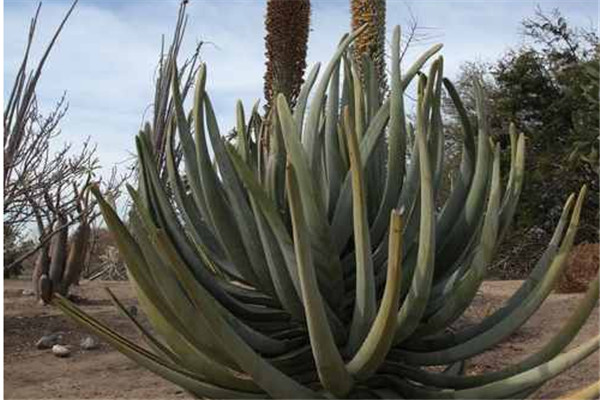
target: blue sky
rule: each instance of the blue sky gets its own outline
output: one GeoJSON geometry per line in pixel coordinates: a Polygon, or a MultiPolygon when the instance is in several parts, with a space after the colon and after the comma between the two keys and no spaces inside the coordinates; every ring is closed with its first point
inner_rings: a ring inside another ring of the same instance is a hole
{"type": "MultiPolygon", "coordinates": [[[[89,136],[97,143],[100,160],[106,168],[125,158],[133,147],[133,138],[142,123],[144,113],[152,99],[154,75],[162,34],[170,36],[176,17],[179,0],[81,0],[50,57],[39,87],[38,94],[43,109],[50,108],[65,90],[71,107],[62,124],[63,139],[77,145],[89,136]]],[[[436,42],[443,42],[446,73],[452,79],[462,62],[473,60],[494,60],[509,48],[520,45],[519,23],[523,18],[532,15],[537,4],[547,11],[557,6],[572,24],[597,28],[599,3],[595,0],[578,1],[476,0],[460,1],[388,0],[387,23],[388,32],[395,24],[407,24],[409,12],[415,16],[420,26],[430,28],[436,42]]],[[[197,40],[214,43],[203,48],[202,58],[208,65],[208,89],[214,101],[222,131],[227,132],[233,123],[235,101],[240,97],[247,107],[262,96],[264,65],[263,18],[266,0],[190,0],[188,11],[190,17],[183,54],[192,50],[197,40]]],[[[349,0],[313,0],[308,60],[309,67],[317,61],[327,61],[342,34],[349,29],[349,0]]],[[[23,52],[29,21],[37,5],[37,0],[4,0],[4,65],[5,97],[23,52]]],[[[33,55],[38,55],[69,6],[70,1],[44,1],[33,55]]],[[[406,59],[409,63],[426,45],[413,46],[406,59]]]]}

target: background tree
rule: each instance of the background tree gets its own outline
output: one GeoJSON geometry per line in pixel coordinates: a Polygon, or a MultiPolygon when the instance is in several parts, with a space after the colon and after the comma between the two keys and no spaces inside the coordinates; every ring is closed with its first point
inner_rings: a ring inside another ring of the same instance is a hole
{"type": "Polygon", "coordinates": [[[30,71],[28,65],[41,5],[37,9],[29,27],[28,38],[22,61],[5,105],[4,116],[4,168],[3,172],[4,194],[4,231],[10,234],[5,251],[12,252],[4,266],[6,275],[22,261],[23,257],[14,253],[10,245],[16,243],[16,238],[22,236],[27,224],[36,223],[39,229],[39,243],[31,251],[46,245],[53,235],[66,228],[66,226],[58,226],[53,222],[43,225],[45,212],[42,203],[58,204],[51,199],[74,180],[97,167],[93,148],[85,144],[79,154],[73,155],[68,144],[56,150],[53,140],[60,133],[59,124],[68,109],[64,95],[49,114],[43,115],[39,110],[36,95],[36,88],[42,74],[43,67],[66,22],[73,11],[77,2],[75,0],[63,19],[34,69],[30,71]]]}
{"type": "MultiPolygon", "coordinates": [[[[26,49],[4,109],[4,232],[9,234],[5,237],[4,272],[6,278],[18,270],[23,260],[37,253],[33,279],[37,289],[40,276],[46,274],[49,278],[53,270],[55,289],[65,294],[70,283],[75,282],[83,265],[89,239],[89,224],[97,214],[94,210],[96,202],[90,200],[84,188],[93,181],[100,185],[102,180],[96,175],[100,167],[96,155],[96,149],[86,140],[77,152],[68,143],[61,145],[56,143],[60,133],[60,123],[69,108],[63,94],[51,112],[45,115],[41,113],[37,102],[36,89],[42,74],[43,67],[66,22],[75,8],[76,0],[69,9],[33,70],[29,70],[30,55],[41,6],[38,7],[30,25],[26,49]],[[34,243],[29,242],[26,247],[19,244],[35,226],[33,230],[34,243]],[[69,242],[69,230],[71,226],[78,226],[69,242]]],[[[126,176],[118,177],[115,170],[112,176],[103,188],[115,199],[126,176]]]]}
{"type": "MultiPolygon", "coordinates": [[[[175,109],[174,100],[170,89],[176,74],[178,80],[182,80],[182,87],[181,96],[184,101],[193,85],[193,78],[199,65],[200,57],[200,51],[204,43],[201,41],[197,43],[194,53],[182,62],[182,66],[178,67],[177,61],[185,33],[187,22],[186,7],[188,1],[181,1],[171,43],[166,51],[163,38],[158,64],[154,88],[154,97],[151,108],[152,112],[151,120],[145,122],[142,131],[148,138],[152,145],[157,164],[162,177],[165,175],[165,153],[167,145],[167,140],[175,141],[175,134],[169,138],[167,133],[170,125],[173,121],[175,109]]],[[[181,153],[178,148],[176,154],[181,153]]]]}
{"type": "MultiPolygon", "coordinates": [[[[585,183],[589,186],[592,193],[584,210],[578,241],[598,242],[598,173],[597,166],[598,132],[598,38],[593,30],[570,26],[557,9],[545,14],[539,7],[533,17],[523,20],[521,27],[525,45],[507,52],[499,59],[490,63],[466,63],[455,85],[463,98],[468,112],[474,114],[474,105],[469,96],[474,76],[482,76],[488,97],[492,133],[505,148],[509,141],[509,123],[515,124],[517,131],[524,132],[528,139],[528,158],[526,182],[523,188],[521,205],[517,213],[512,238],[505,242],[505,252],[517,252],[515,259],[525,260],[520,267],[510,271],[504,270],[500,261],[499,277],[514,278],[522,276],[532,265],[532,261],[542,249],[541,245],[549,239],[553,225],[559,217],[561,199],[585,183]],[[525,226],[533,226],[533,230],[523,231],[525,226]]],[[[449,134],[453,136],[453,127],[457,127],[457,117],[453,108],[446,102],[445,113],[450,117],[449,134]]],[[[504,158],[511,156],[505,151],[504,158]]]]}
{"type": "Polygon", "coordinates": [[[75,175],[88,166],[91,158],[90,153],[85,145],[81,160],[69,159],[68,154],[69,146],[65,145],[60,151],[50,152],[51,140],[59,134],[58,124],[67,111],[64,95],[58,102],[52,111],[47,115],[42,115],[39,110],[35,93],[45,63],[63,27],[74,8],[76,1],[71,7],[59,26],[34,70],[28,71],[28,62],[41,5],[37,9],[34,17],[31,21],[26,49],[4,109],[4,167],[3,172],[4,194],[4,225],[15,234],[33,217],[33,211],[29,206],[31,197],[38,198],[44,193],[56,187],[66,176],[75,175]]]}

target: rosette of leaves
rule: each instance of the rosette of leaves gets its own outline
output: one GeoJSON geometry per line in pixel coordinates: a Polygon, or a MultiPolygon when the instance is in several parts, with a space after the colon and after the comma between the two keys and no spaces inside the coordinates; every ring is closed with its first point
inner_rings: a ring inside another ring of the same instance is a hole
{"type": "Polygon", "coordinates": [[[465,376],[464,362],[501,342],[528,320],[552,290],[562,272],[575,235],[586,189],[568,199],[552,239],[531,275],[502,307],[474,325],[455,331],[447,330],[471,303],[515,211],[523,181],[526,138],[513,131],[510,173],[503,188],[498,144],[491,141],[481,86],[475,83],[478,115],[476,125],[471,124],[451,83],[443,78],[443,59],[438,56],[418,79],[415,124],[406,119],[402,95],[421,69],[442,47],[433,46],[403,72],[399,68],[399,28],[395,29],[392,44],[390,94],[372,116],[364,111],[372,99],[353,69],[347,47],[361,30],[345,36],[317,82],[319,64],[312,69],[292,110],[282,94],[274,105],[274,117],[263,123],[255,110],[247,121],[241,103],[237,103],[237,139],[233,145],[221,136],[212,104],[205,87],[207,67],[199,69],[192,112],[183,109],[177,76],[171,85],[177,110],[169,126],[169,135],[178,137],[183,153],[183,172],[175,166],[172,144],[167,152],[168,185],[160,181],[150,145],[142,135],[136,139],[140,169],[140,187],[130,190],[134,208],[126,225],[96,190],[107,225],[113,231],[141,305],[155,331],[149,332],[131,316],[148,346],[137,345],[58,295],[52,303],[136,362],[201,398],[525,398],[545,382],[598,350],[599,336],[563,353],[592,311],[598,299],[597,277],[562,328],[540,350],[501,370],[465,376]],[[443,171],[444,133],[440,108],[442,90],[447,90],[461,117],[464,140],[461,165],[454,173],[453,188],[441,210],[435,207],[443,171]],[[367,196],[364,173],[373,161],[373,148],[386,133],[386,173],[378,178],[380,196],[367,196]],[[270,134],[271,147],[259,147],[261,135],[270,134]],[[184,173],[190,189],[183,186],[184,173]]]}

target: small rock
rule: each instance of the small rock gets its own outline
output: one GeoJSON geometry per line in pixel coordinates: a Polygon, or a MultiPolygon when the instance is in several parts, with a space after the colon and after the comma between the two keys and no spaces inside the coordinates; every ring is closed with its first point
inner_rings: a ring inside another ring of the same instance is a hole
{"type": "Polygon", "coordinates": [[[69,348],[69,347],[57,344],[56,344],[52,347],[52,351],[55,356],[60,357],[67,357],[69,356],[71,352],[69,348]]]}
{"type": "Polygon", "coordinates": [[[95,338],[91,336],[86,336],[80,343],[80,347],[84,350],[93,350],[99,347],[99,341],[95,338]]]}
{"type": "Polygon", "coordinates": [[[22,295],[25,296],[34,296],[35,294],[33,290],[27,289],[25,289],[22,291],[22,295]]]}
{"type": "Polygon", "coordinates": [[[36,343],[36,348],[39,349],[48,349],[59,343],[62,339],[62,334],[57,332],[49,335],[46,335],[39,339],[36,343]]]}
{"type": "Polygon", "coordinates": [[[130,316],[136,317],[137,315],[137,307],[135,305],[131,305],[133,306],[128,307],[128,312],[132,315],[130,316]]]}

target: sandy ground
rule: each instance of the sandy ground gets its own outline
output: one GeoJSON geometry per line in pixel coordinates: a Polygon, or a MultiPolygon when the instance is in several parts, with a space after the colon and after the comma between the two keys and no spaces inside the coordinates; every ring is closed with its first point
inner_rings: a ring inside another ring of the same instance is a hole
{"type": "MultiPolygon", "coordinates": [[[[54,399],[58,398],[81,399],[188,399],[188,395],[175,386],[138,366],[104,343],[97,350],[85,351],[79,349],[79,341],[88,334],[62,315],[58,310],[36,304],[32,297],[23,295],[22,290],[30,288],[27,281],[5,280],[4,301],[4,398],[9,399],[54,399]],[[59,331],[64,333],[64,343],[72,346],[73,352],[69,358],[57,358],[48,350],[37,350],[34,344],[43,335],[59,331]]],[[[520,360],[543,345],[574,310],[581,295],[575,294],[553,294],[527,323],[507,340],[490,351],[473,359],[469,366],[468,373],[491,371],[520,360]]],[[[78,291],[88,299],[83,306],[86,310],[128,336],[136,339],[137,334],[125,319],[119,315],[110,302],[103,288],[108,285],[127,306],[137,303],[127,282],[84,282],[78,291]]],[[[597,379],[599,375],[598,355],[595,354],[553,381],[546,384],[535,394],[535,398],[551,399],[597,379]]],[[[468,310],[467,317],[458,323],[469,323],[483,317],[497,307],[516,290],[521,281],[491,281],[484,284],[472,307],[468,310]]],[[[571,346],[579,344],[599,333],[597,308],[571,346]]]]}

